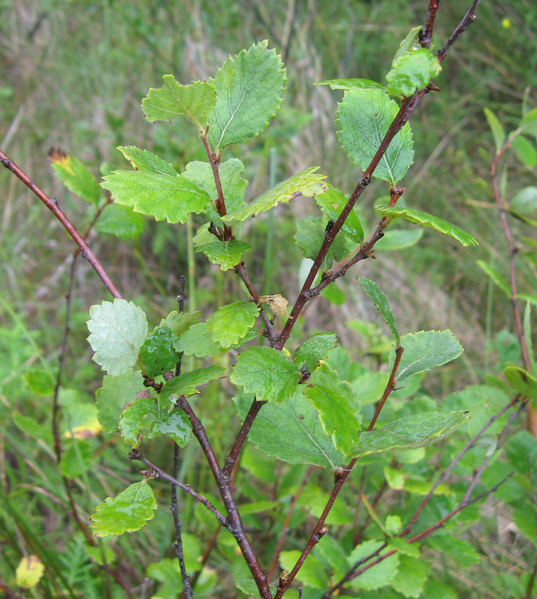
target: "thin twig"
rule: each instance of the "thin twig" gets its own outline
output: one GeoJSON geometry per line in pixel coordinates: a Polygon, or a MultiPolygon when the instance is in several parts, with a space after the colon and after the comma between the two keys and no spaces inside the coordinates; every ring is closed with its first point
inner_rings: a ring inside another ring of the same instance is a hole
{"type": "Polygon", "coordinates": [[[420,40],[422,47],[426,48],[430,48],[431,44],[435,18],[440,4],[440,0],[429,0],[429,6],[425,26],[421,33],[420,40]]]}
{"type": "Polygon", "coordinates": [[[395,378],[399,364],[403,354],[404,350],[403,346],[398,345],[395,351],[395,359],[389,379],[386,387],[382,397],[378,404],[374,415],[367,430],[370,431],[374,428],[375,424],[386,401],[389,396],[395,389],[395,378]]]}
{"type": "Polygon", "coordinates": [[[2,590],[8,595],[14,599],[22,599],[21,595],[16,594],[13,590],[8,587],[1,582],[0,583],[0,589],[2,590]]]}
{"type": "Polygon", "coordinates": [[[470,8],[443,48],[437,52],[437,57],[440,63],[442,63],[451,47],[466,30],[477,18],[476,10],[481,0],[474,0],[470,8]]]}

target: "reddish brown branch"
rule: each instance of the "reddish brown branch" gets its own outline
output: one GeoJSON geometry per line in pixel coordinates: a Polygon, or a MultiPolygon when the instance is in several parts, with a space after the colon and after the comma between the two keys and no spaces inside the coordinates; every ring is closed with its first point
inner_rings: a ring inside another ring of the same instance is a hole
{"type": "Polygon", "coordinates": [[[421,45],[425,48],[430,48],[431,44],[435,18],[440,4],[440,0],[430,0],[429,5],[425,26],[421,33],[420,38],[421,45]]]}
{"type": "Polygon", "coordinates": [[[466,30],[477,18],[476,10],[481,0],[474,0],[470,8],[443,48],[437,53],[438,62],[443,62],[450,48],[466,30]]]}

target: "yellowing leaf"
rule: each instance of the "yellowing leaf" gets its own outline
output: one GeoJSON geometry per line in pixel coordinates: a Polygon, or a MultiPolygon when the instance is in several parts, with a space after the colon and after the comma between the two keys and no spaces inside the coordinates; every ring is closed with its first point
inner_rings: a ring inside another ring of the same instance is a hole
{"type": "Polygon", "coordinates": [[[267,295],[259,297],[258,302],[259,306],[266,303],[270,308],[274,314],[287,315],[287,306],[289,302],[286,298],[279,294],[273,295],[267,295]]]}
{"type": "Polygon", "coordinates": [[[31,555],[31,556],[23,558],[16,570],[16,581],[18,586],[27,589],[34,587],[39,581],[43,575],[45,568],[43,564],[37,556],[31,555]]]}

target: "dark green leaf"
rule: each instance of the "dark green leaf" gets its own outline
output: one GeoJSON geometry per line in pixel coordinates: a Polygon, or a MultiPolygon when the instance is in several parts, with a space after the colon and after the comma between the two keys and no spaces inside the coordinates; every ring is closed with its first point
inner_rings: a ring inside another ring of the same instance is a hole
{"type": "Polygon", "coordinates": [[[145,222],[143,217],[139,214],[135,213],[131,208],[113,203],[104,210],[96,223],[95,228],[99,233],[107,233],[123,239],[135,239],[139,238],[143,231],[145,222]]]}
{"type": "Polygon", "coordinates": [[[313,336],[296,349],[294,356],[294,362],[301,368],[304,364],[308,372],[312,372],[319,366],[319,361],[326,357],[331,350],[335,347],[337,339],[335,334],[331,333],[322,333],[313,336]]]}
{"type": "Polygon", "coordinates": [[[96,404],[99,411],[98,416],[99,421],[105,430],[111,433],[117,433],[119,424],[120,417],[127,403],[133,403],[137,398],[138,393],[147,390],[143,383],[143,377],[140,371],[134,372],[127,372],[116,377],[105,375],[103,379],[103,386],[96,391],[96,404]]]}
{"type": "Polygon", "coordinates": [[[255,325],[255,320],[259,313],[260,309],[254,302],[236,302],[234,303],[220,307],[207,321],[207,330],[213,333],[213,340],[218,342],[224,348],[228,348],[233,345],[237,345],[241,339],[245,338],[249,330],[255,325]]]}
{"type": "Polygon", "coordinates": [[[386,297],[382,291],[375,282],[364,277],[360,277],[359,280],[360,284],[368,296],[378,309],[382,317],[394,335],[397,345],[400,345],[400,338],[399,334],[393,313],[386,297]]]}
{"type": "MultiPolygon", "coordinates": [[[[326,224],[318,217],[311,216],[303,220],[297,222],[297,232],[294,237],[296,244],[300,249],[304,257],[314,260],[317,256],[325,239],[326,224]]],[[[345,236],[340,233],[335,238],[328,252],[321,265],[322,269],[329,270],[332,266],[334,260],[339,261],[346,257],[349,252],[345,236]]]]}
{"type": "Polygon", "coordinates": [[[222,271],[226,271],[240,263],[244,253],[253,248],[249,244],[239,240],[224,241],[220,241],[216,236],[209,232],[209,222],[199,228],[197,233],[193,240],[196,251],[205,254],[211,263],[220,265],[222,271]]]}
{"type": "MultiPolygon", "coordinates": [[[[327,184],[327,191],[316,195],[315,199],[318,205],[329,218],[335,222],[338,218],[347,203],[346,197],[339,189],[327,184]]],[[[364,238],[364,233],[358,215],[352,209],[342,227],[342,232],[356,243],[361,243],[364,238]]]]}
{"type": "Polygon", "coordinates": [[[165,326],[161,326],[156,328],[149,336],[141,347],[139,357],[142,363],[145,374],[150,378],[163,374],[175,368],[180,357],[179,353],[175,350],[174,345],[178,339],[171,329],[165,326]]]}
{"type": "Polygon", "coordinates": [[[472,564],[480,562],[480,556],[472,546],[466,541],[462,539],[456,538],[451,535],[438,535],[428,539],[426,543],[439,552],[444,556],[448,556],[456,562],[459,567],[467,568],[472,564]]]}
{"type": "Polygon", "coordinates": [[[225,373],[225,369],[217,366],[213,366],[205,368],[198,369],[185,373],[166,382],[161,392],[161,400],[169,399],[173,401],[178,397],[183,395],[190,396],[199,393],[197,387],[210,381],[223,377],[225,373]]]}
{"type": "Polygon", "coordinates": [[[98,204],[100,192],[99,186],[94,176],[81,161],[74,157],[66,155],[64,152],[58,149],[52,149],[49,153],[49,159],[52,163],[52,167],[57,178],[72,192],[82,198],[96,205],[98,204]]]}

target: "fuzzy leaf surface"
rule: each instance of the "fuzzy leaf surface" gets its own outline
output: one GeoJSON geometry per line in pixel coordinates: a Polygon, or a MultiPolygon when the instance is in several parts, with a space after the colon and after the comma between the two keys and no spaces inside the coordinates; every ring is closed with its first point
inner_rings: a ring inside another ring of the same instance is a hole
{"type": "MultiPolygon", "coordinates": [[[[332,468],[344,464],[347,460],[342,453],[336,450],[331,439],[325,435],[317,413],[309,401],[304,397],[303,388],[299,387],[289,400],[279,404],[267,404],[263,406],[250,430],[249,439],[259,450],[267,455],[292,464],[312,464],[327,468],[332,468]]],[[[252,403],[253,397],[242,397],[235,400],[240,418],[244,420],[252,403]]]]}
{"type": "Polygon", "coordinates": [[[153,519],[157,504],[153,492],[149,484],[145,480],[130,486],[114,498],[107,498],[105,503],[96,506],[94,514],[91,516],[94,535],[98,537],[105,537],[110,534],[117,535],[138,530],[146,525],[147,521],[153,519]]]}
{"type": "Polygon", "coordinates": [[[414,209],[406,208],[401,208],[385,206],[375,206],[375,209],[385,216],[393,219],[401,217],[409,222],[423,226],[432,228],[437,231],[443,234],[451,237],[459,241],[463,246],[478,245],[478,243],[474,236],[460,228],[432,215],[414,209]]]}
{"type": "Polygon", "coordinates": [[[240,143],[261,133],[277,113],[283,100],[286,72],[280,57],[274,49],[267,50],[268,41],[253,44],[248,50],[242,50],[236,57],[230,57],[218,71],[213,82],[217,93],[217,101],[209,116],[209,139],[212,149],[216,151],[232,143],[240,143]]]}
{"type": "Polygon", "coordinates": [[[139,238],[143,231],[145,222],[143,217],[139,214],[135,213],[132,209],[118,204],[112,203],[102,213],[95,225],[95,229],[100,233],[105,233],[110,234],[122,239],[135,239],[139,238]]]}
{"type": "MultiPolygon", "coordinates": [[[[346,92],[338,111],[338,123],[340,127],[338,134],[342,146],[353,162],[359,166],[362,170],[366,170],[376,153],[399,109],[398,105],[383,91],[354,89],[346,92]]],[[[379,179],[395,183],[403,178],[414,159],[412,133],[408,122],[394,138],[372,175],[379,179]]]]}
{"type": "Polygon", "coordinates": [[[57,178],[72,192],[82,198],[96,205],[99,201],[100,191],[99,186],[94,176],[84,164],[75,157],[67,155],[59,149],[54,149],[49,152],[49,159],[52,163],[52,167],[57,178]]]}
{"type": "Polygon", "coordinates": [[[246,336],[250,328],[254,326],[256,317],[259,315],[260,308],[253,302],[244,302],[241,301],[220,307],[207,321],[207,330],[213,333],[213,340],[218,342],[224,348],[229,348],[230,346],[235,345],[246,336]]]}
{"type": "MultiPolygon", "coordinates": [[[[305,258],[315,260],[320,250],[325,239],[325,234],[326,226],[320,217],[311,216],[303,220],[297,222],[297,231],[294,237],[297,245],[305,258]]],[[[321,265],[322,269],[329,270],[332,266],[334,260],[339,261],[346,257],[350,251],[344,235],[338,234],[335,238],[326,255],[321,265]]]]}
{"type": "Polygon", "coordinates": [[[341,78],[339,79],[327,80],[316,82],[313,85],[329,85],[332,90],[349,90],[353,89],[366,90],[377,90],[386,91],[386,87],[374,81],[366,79],[341,78]]]}
{"type": "MultiPolygon", "coordinates": [[[[192,370],[177,377],[173,378],[166,382],[161,392],[161,399],[170,399],[170,396],[190,396],[199,393],[198,386],[205,384],[213,380],[223,377],[225,374],[225,369],[217,366],[213,366],[205,368],[192,370]]],[[[171,398],[172,401],[176,398],[171,398]]]]}
{"type": "Polygon", "coordinates": [[[179,446],[184,447],[190,438],[191,430],[190,423],[186,414],[181,410],[174,410],[170,414],[161,407],[157,398],[144,398],[138,400],[125,410],[120,421],[120,430],[125,441],[136,447],[140,445],[142,438],[150,439],[160,434],[168,434],[179,446]]]}
{"type": "MultiPolygon", "coordinates": [[[[453,360],[463,353],[463,348],[449,329],[444,331],[421,331],[417,333],[404,335],[400,341],[405,350],[400,362],[396,377],[398,382],[400,382],[416,373],[424,372],[453,360]]],[[[390,360],[390,365],[394,364],[394,356],[393,351],[390,360]]]]}
{"type": "Polygon", "coordinates": [[[171,329],[165,326],[157,328],[151,333],[142,346],[139,355],[141,361],[146,375],[151,378],[165,373],[175,368],[180,357],[174,347],[175,343],[178,339],[171,329]]]}
{"type": "Polygon", "coordinates": [[[430,412],[409,416],[396,420],[381,428],[362,432],[359,437],[359,445],[352,453],[353,457],[358,457],[372,454],[404,451],[424,446],[441,439],[450,434],[470,418],[468,411],[458,411],[454,412],[430,412]]]}
{"type": "Polygon", "coordinates": [[[364,277],[360,277],[359,280],[360,284],[368,296],[375,305],[386,323],[392,332],[398,345],[400,344],[400,337],[393,313],[385,295],[375,282],[364,277]]]}
{"type": "Polygon", "coordinates": [[[103,386],[96,391],[96,403],[98,410],[98,418],[104,429],[111,433],[117,433],[119,424],[120,417],[127,403],[133,403],[137,398],[137,394],[145,390],[143,383],[143,377],[140,371],[128,372],[118,376],[113,376],[105,375],[103,379],[103,386]]]}
{"type": "MultiPolygon", "coordinates": [[[[339,189],[327,184],[327,191],[315,196],[315,200],[321,209],[331,220],[336,221],[347,203],[346,197],[339,189]]],[[[341,230],[356,243],[361,243],[364,238],[364,232],[358,216],[352,209],[343,225],[341,230]]]]}
{"type": "Polygon", "coordinates": [[[335,348],[337,339],[335,333],[321,333],[313,336],[296,349],[294,356],[294,361],[300,368],[305,364],[307,371],[311,373],[319,366],[319,361],[326,357],[331,350],[335,348]]]}
{"type": "Polygon", "coordinates": [[[256,395],[258,401],[266,401],[279,403],[287,399],[294,393],[300,378],[300,368],[283,354],[272,348],[266,347],[250,347],[244,352],[240,354],[230,379],[233,383],[242,387],[245,393],[250,393],[256,395]]]}
{"type": "Polygon", "coordinates": [[[148,96],[142,100],[142,110],[149,122],[155,122],[161,120],[169,120],[175,116],[186,116],[198,129],[199,133],[204,133],[208,121],[208,117],[217,100],[215,87],[207,82],[195,81],[188,85],[182,85],[171,75],[163,75],[164,86],[158,89],[152,88],[148,91],[148,96]]]}
{"type": "Polygon", "coordinates": [[[126,372],[136,363],[139,351],[147,336],[148,328],[147,320],[144,312],[132,303],[122,299],[114,299],[113,303],[106,301],[90,308],[90,320],[86,323],[91,334],[87,339],[95,352],[93,359],[97,363],[112,376],[117,376],[126,372]]]}
{"type": "Polygon", "coordinates": [[[196,235],[193,240],[196,252],[205,254],[211,263],[220,265],[222,271],[226,271],[240,263],[245,252],[252,249],[252,246],[245,242],[239,240],[221,241],[207,230],[211,224],[207,223],[199,228],[196,235]]]}
{"type": "Polygon", "coordinates": [[[388,83],[388,91],[391,95],[409,97],[416,91],[425,88],[440,72],[442,68],[435,55],[428,48],[419,48],[418,50],[414,50],[396,59],[392,65],[392,68],[386,76],[388,83]]]}
{"type": "Polygon", "coordinates": [[[361,427],[351,408],[354,394],[351,385],[346,381],[340,381],[337,372],[333,371],[328,364],[323,363],[313,374],[305,391],[305,395],[319,413],[319,417],[326,435],[331,437],[336,449],[347,455],[351,452],[352,448],[358,444],[358,433],[361,427]]]}

